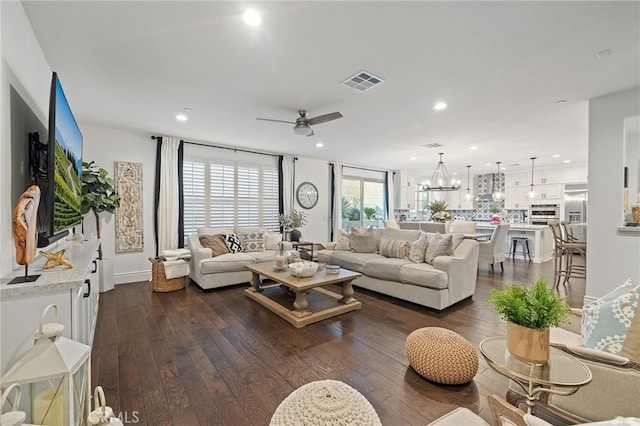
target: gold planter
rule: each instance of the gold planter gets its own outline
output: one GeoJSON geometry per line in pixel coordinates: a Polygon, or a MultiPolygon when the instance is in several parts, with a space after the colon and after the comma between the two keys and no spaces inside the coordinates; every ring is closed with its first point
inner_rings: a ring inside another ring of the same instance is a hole
{"type": "Polygon", "coordinates": [[[538,364],[547,362],[549,357],[549,350],[550,346],[549,339],[549,329],[541,330],[534,329],[522,326],[511,322],[507,322],[507,327],[506,340],[507,348],[510,354],[524,361],[538,364]]]}

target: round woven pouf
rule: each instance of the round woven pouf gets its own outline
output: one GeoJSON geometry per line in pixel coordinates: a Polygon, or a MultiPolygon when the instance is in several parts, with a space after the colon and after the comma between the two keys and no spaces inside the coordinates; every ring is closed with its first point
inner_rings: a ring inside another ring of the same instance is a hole
{"type": "Polygon", "coordinates": [[[373,407],[362,394],[350,386],[342,382],[334,380],[323,380],[309,383],[295,390],[278,406],[269,425],[381,425],[379,418],[373,407]]]}
{"type": "Polygon", "coordinates": [[[474,347],[465,338],[450,330],[438,327],[426,327],[414,331],[407,337],[405,347],[406,355],[412,368],[423,377],[434,382],[451,385],[462,384],[471,381],[478,371],[478,356],[474,347]]]}

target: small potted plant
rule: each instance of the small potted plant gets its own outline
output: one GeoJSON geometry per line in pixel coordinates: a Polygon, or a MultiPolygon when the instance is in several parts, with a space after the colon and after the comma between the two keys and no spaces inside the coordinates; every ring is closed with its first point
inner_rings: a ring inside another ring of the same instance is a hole
{"type": "Polygon", "coordinates": [[[431,202],[428,206],[429,211],[430,209],[431,215],[431,220],[438,222],[444,222],[451,219],[450,213],[446,211],[447,207],[446,201],[442,200],[438,200],[431,202]]]}
{"type": "Polygon", "coordinates": [[[549,280],[539,279],[528,290],[522,282],[506,285],[502,290],[490,289],[490,297],[487,302],[493,304],[495,309],[507,323],[507,349],[514,356],[528,362],[537,363],[543,363],[547,361],[549,356],[549,327],[569,322],[570,307],[566,303],[564,297],[558,297],[553,289],[547,286],[549,280]]]}
{"type": "Polygon", "coordinates": [[[279,224],[283,229],[285,233],[285,237],[289,233],[291,241],[299,241],[301,237],[301,232],[297,229],[305,225],[307,220],[304,212],[293,209],[287,214],[280,214],[279,219],[279,224]]]}

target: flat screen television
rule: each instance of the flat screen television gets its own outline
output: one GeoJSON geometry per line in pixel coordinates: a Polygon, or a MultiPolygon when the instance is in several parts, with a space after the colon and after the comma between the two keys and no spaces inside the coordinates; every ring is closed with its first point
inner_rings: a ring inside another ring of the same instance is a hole
{"type": "Polygon", "coordinates": [[[47,150],[47,179],[49,183],[47,190],[48,194],[41,202],[41,207],[51,215],[47,230],[39,234],[38,246],[43,247],[61,238],[69,233],[69,229],[81,224],[82,180],[82,159],[83,137],[71,110],[58,76],[54,71],[52,79],[50,95],[48,139],[47,150]]]}

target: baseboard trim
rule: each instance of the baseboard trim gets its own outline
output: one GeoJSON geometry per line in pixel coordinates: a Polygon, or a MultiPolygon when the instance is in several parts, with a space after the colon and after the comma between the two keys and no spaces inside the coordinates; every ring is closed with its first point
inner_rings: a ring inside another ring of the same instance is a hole
{"type": "Polygon", "coordinates": [[[114,275],[114,284],[116,285],[125,284],[144,281],[150,281],[151,277],[151,271],[150,270],[146,271],[131,272],[123,273],[119,273],[114,275]]]}

